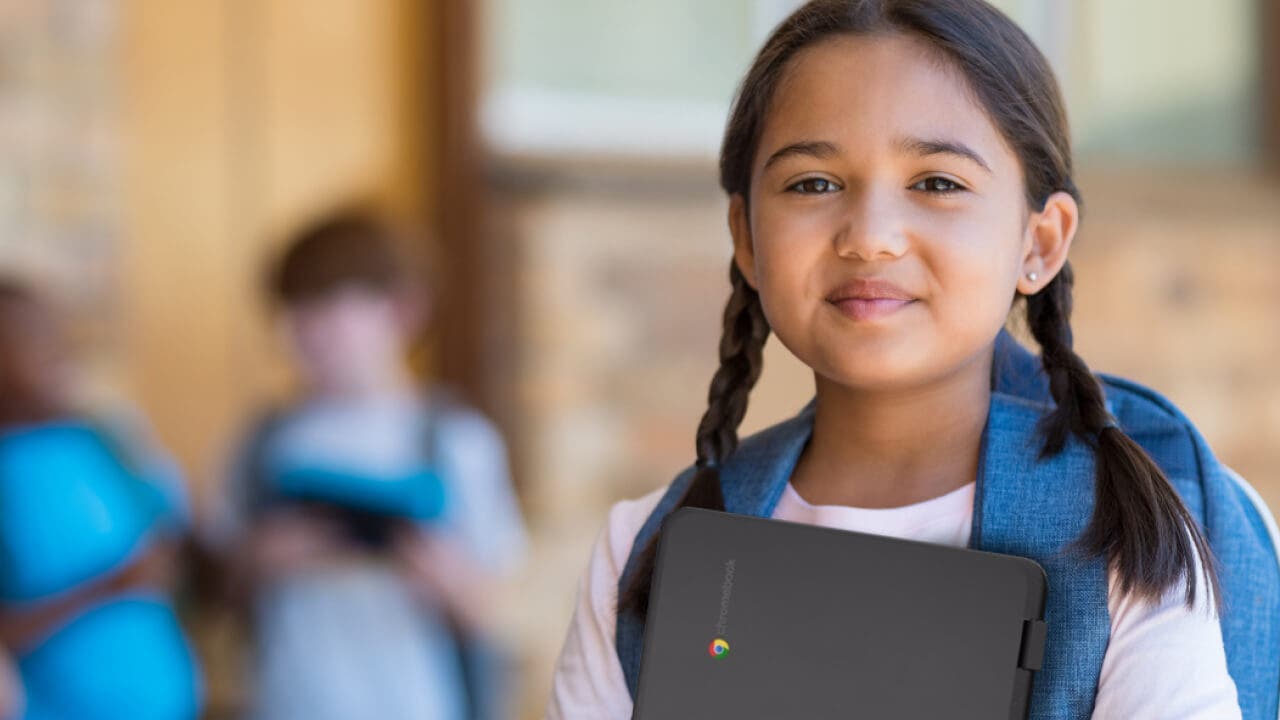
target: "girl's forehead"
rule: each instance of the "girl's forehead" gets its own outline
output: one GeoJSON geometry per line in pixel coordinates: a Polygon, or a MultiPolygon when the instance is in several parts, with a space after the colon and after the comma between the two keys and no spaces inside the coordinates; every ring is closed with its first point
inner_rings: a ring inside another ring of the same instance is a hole
{"type": "Polygon", "coordinates": [[[763,124],[758,157],[767,157],[770,147],[802,140],[834,142],[851,153],[897,152],[898,140],[905,137],[957,140],[981,153],[997,175],[1018,161],[959,69],[925,40],[904,34],[882,35],[844,35],[827,39],[803,50],[793,57],[782,74],[763,124]]]}

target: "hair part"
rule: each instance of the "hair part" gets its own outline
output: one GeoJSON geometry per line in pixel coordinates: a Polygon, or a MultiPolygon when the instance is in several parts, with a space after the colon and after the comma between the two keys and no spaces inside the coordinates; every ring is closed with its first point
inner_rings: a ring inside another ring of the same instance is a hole
{"type": "MultiPolygon", "coordinates": [[[[1082,208],[1084,202],[1074,181],[1066,108],[1048,61],[1013,20],[982,0],[813,0],[795,11],[775,29],[756,56],[739,89],[726,128],[719,162],[720,184],[726,193],[748,199],[759,142],[776,89],[797,53],[834,36],[904,34],[925,40],[956,69],[1021,162],[1027,207],[1040,211],[1054,192],[1068,192],[1082,208]]],[[[1011,308],[1024,297],[1030,329],[1039,346],[1055,407],[1043,417],[1038,429],[1044,440],[1040,458],[1059,453],[1072,434],[1095,451],[1095,506],[1087,527],[1072,547],[1087,554],[1104,557],[1119,576],[1121,592],[1156,601],[1185,576],[1187,606],[1193,605],[1197,592],[1196,553],[1202,558],[1216,606],[1223,607],[1215,563],[1205,536],[1159,466],[1130,436],[1110,424],[1100,383],[1073,348],[1070,324],[1073,271],[1068,261],[1050,283],[1034,295],[1011,297],[1011,308]]],[[[757,295],[731,261],[731,294],[724,313],[719,367],[712,379],[707,408],[697,430],[695,471],[677,507],[725,508],[718,466],[738,447],[737,432],[762,364],[762,350],[770,331],[757,295]]],[[[646,614],[656,556],[657,534],[648,540],[629,583],[618,597],[618,613],[646,614]]]]}

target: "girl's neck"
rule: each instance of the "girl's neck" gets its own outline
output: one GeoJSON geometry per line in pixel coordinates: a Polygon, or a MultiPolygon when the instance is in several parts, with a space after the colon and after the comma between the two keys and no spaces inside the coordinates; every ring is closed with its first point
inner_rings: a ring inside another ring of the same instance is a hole
{"type": "Polygon", "coordinates": [[[949,376],[928,386],[892,393],[879,393],[850,388],[815,375],[816,401],[813,432],[799,459],[791,480],[797,492],[810,503],[876,508],[898,507],[940,496],[975,480],[979,462],[980,442],[989,407],[991,354],[987,353],[949,376]]]}

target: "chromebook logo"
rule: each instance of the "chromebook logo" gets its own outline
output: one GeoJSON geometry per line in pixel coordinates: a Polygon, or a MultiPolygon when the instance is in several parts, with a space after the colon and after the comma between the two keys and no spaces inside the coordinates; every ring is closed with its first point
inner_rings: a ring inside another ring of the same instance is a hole
{"type": "Polygon", "coordinates": [[[729,644],[723,637],[727,632],[728,611],[733,588],[736,565],[735,559],[731,558],[725,561],[724,565],[717,619],[714,626],[714,632],[716,636],[709,644],[708,649],[710,656],[719,660],[729,653],[729,644]]]}

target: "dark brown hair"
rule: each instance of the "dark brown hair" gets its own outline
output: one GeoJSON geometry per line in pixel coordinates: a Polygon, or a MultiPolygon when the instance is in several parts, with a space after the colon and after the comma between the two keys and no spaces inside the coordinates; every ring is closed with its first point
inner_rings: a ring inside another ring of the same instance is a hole
{"type": "Polygon", "coordinates": [[[69,411],[46,375],[50,370],[46,365],[66,350],[55,310],[49,302],[29,286],[14,278],[0,276],[0,429],[14,425],[43,422],[65,415],[69,411]]]}
{"type": "MultiPolygon", "coordinates": [[[[833,36],[906,34],[926,40],[956,68],[1020,159],[1028,206],[1040,210],[1053,192],[1064,191],[1082,201],[1074,183],[1068,126],[1063,100],[1048,62],[1023,31],[1008,17],[982,0],[813,0],[796,11],[774,31],[756,57],[741,86],[726,128],[720,159],[720,182],[726,193],[747,199],[759,138],[779,79],[797,53],[833,36]]],[[[1216,603],[1221,607],[1217,574],[1207,541],[1164,473],[1144,450],[1110,420],[1100,383],[1074,349],[1071,325],[1073,271],[1068,261],[1048,285],[1030,297],[1015,293],[1011,306],[1024,299],[1028,325],[1039,346],[1055,407],[1043,417],[1038,428],[1043,440],[1040,458],[1056,455],[1072,434],[1094,449],[1096,462],[1094,514],[1074,548],[1090,556],[1104,556],[1119,575],[1121,592],[1154,601],[1185,576],[1187,606],[1194,604],[1196,590],[1195,555],[1202,557],[1216,603]]],[[[725,509],[718,467],[735,451],[749,393],[762,371],[762,350],[770,332],[758,295],[732,261],[728,271],[732,290],[724,312],[719,367],[711,382],[707,409],[697,429],[695,472],[678,506],[725,509]]],[[[646,613],[656,550],[656,535],[639,556],[635,574],[619,598],[618,612],[646,613]]]]}
{"type": "Polygon", "coordinates": [[[326,296],[338,290],[354,286],[389,294],[403,290],[408,280],[399,234],[391,223],[372,210],[360,208],[347,208],[332,212],[299,230],[287,242],[283,253],[269,271],[267,286],[269,296],[276,303],[288,307],[326,296]]]}

